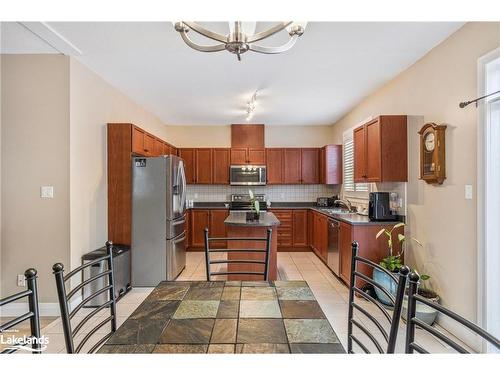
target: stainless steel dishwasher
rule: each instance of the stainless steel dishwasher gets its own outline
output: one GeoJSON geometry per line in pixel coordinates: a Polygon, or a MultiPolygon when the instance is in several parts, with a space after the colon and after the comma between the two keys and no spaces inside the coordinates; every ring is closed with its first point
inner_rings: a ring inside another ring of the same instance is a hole
{"type": "Polygon", "coordinates": [[[328,242],[327,263],[328,267],[333,271],[335,275],[339,276],[340,268],[339,242],[339,237],[340,225],[338,221],[329,218],[328,223],[328,242]]]}

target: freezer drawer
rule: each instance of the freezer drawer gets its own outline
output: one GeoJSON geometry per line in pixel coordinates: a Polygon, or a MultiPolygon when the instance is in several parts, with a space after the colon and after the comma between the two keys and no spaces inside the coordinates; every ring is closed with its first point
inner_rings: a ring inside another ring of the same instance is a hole
{"type": "Polygon", "coordinates": [[[186,232],[183,232],[182,234],[175,238],[167,241],[166,251],[167,251],[166,263],[167,273],[167,281],[175,280],[185,267],[186,261],[186,251],[187,241],[186,232]]]}
{"type": "Polygon", "coordinates": [[[185,215],[173,220],[167,220],[166,225],[166,238],[167,240],[175,238],[179,236],[186,231],[186,215],[185,215]]]}

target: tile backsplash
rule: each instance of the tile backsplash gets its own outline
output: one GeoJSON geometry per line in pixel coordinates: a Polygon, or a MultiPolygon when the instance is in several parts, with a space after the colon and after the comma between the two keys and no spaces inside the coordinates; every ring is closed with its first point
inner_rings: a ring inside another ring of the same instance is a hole
{"type": "Polygon", "coordinates": [[[258,194],[266,194],[267,199],[276,202],[282,201],[287,202],[315,202],[317,197],[327,197],[339,193],[340,186],[334,185],[274,185],[247,187],[241,186],[219,185],[187,185],[187,199],[197,202],[219,202],[230,201],[230,194],[247,194],[249,189],[258,194]]]}

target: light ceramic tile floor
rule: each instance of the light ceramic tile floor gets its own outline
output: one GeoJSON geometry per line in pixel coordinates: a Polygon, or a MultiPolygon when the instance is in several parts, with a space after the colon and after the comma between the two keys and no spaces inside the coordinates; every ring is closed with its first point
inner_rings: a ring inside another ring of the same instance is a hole
{"type": "MultiPolygon", "coordinates": [[[[279,252],[278,257],[278,280],[306,280],[326,316],[346,349],[347,345],[348,288],[338,280],[313,252],[279,252]]],[[[127,318],[151,292],[154,288],[134,288],[117,303],[117,322],[120,326],[127,318]]],[[[206,280],[204,252],[189,252],[187,256],[186,267],[177,280],[206,280]]],[[[49,337],[49,343],[47,353],[65,353],[61,321],[57,319],[42,329],[42,333],[49,337]]],[[[417,341],[433,353],[455,352],[422,330],[416,330],[417,341]]],[[[404,352],[404,338],[406,325],[401,321],[396,352],[404,352]]],[[[377,331],[368,318],[356,314],[357,319],[372,332],[377,331]]],[[[382,316],[381,312],[375,309],[373,305],[363,300],[358,301],[375,316],[382,316]]],[[[90,348],[93,342],[97,342],[109,329],[107,325],[84,348],[90,348]]],[[[105,312],[100,312],[94,319],[95,324],[104,318],[105,312]]],[[[371,351],[375,351],[374,345],[369,345],[367,341],[363,340],[371,351]]],[[[80,314],[87,314],[89,310],[85,310],[80,314]]],[[[86,335],[83,329],[80,337],[86,335]]],[[[450,335],[449,333],[436,326],[446,334],[450,335]]],[[[219,265],[220,270],[225,266],[219,265]]],[[[359,332],[355,328],[354,333],[359,332]]],[[[363,337],[361,333],[357,337],[363,337]]],[[[374,336],[380,338],[380,334],[374,336]]]]}

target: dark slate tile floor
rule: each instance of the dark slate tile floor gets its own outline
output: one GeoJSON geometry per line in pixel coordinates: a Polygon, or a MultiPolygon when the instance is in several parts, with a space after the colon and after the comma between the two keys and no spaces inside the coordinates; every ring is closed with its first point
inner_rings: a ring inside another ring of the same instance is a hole
{"type": "Polygon", "coordinates": [[[346,353],[307,284],[302,281],[278,281],[274,282],[246,281],[216,282],[164,282],[159,284],[146,299],[111,337],[105,345],[100,349],[98,353],[222,353],[346,353]]]}

